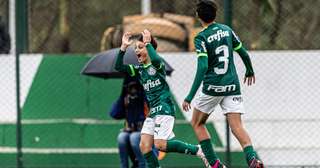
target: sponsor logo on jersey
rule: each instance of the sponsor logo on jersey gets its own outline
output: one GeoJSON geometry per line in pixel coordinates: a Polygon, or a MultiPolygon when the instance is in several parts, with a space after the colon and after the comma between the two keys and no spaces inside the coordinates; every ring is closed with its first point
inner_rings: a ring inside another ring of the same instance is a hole
{"type": "Polygon", "coordinates": [[[243,102],[243,100],[241,96],[236,96],[238,97],[233,97],[232,101],[233,100],[235,102],[243,102]]]}
{"type": "Polygon", "coordinates": [[[214,41],[219,41],[224,37],[230,36],[229,32],[227,31],[218,30],[215,34],[210,35],[207,39],[208,43],[210,43],[214,41]]]}
{"type": "Polygon", "coordinates": [[[217,86],[213,85],[209,85],[207,89],[208,91],[213,90],[215,92],[219,93],[228,92],[235,91],[236,89],[236,85],[232,84],[234,85],[217,86]]]}
{"type": "Polygon", "coordinates": [[[155,87],[161,85],[160,79],[158,79],[153,81],[151,80],[147,80],[147,82],[143,84],[144,89],[145,91],[149,91],[150,89],[155,87]]]}
{"type": "Polygon", "coordinates": [[[162,109],[162,105],[158,106],[155,107],[151,108],[150,109],[151,113],[153,113],[160,112],[162,109]]]}
{"type": "Polygon", "coordinates": [[[156,69],[153,68],[153,67],[149,67],[151,68],[148,68],[147,73],[148,71],[148,74],[152,76],[156,74],[156,69]]]}

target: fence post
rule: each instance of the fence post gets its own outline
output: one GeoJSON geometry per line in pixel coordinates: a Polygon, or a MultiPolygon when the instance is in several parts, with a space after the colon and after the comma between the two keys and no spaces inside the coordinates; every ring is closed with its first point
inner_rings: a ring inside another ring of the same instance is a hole
{"type": "Polygon", "coordinates": [[[27,33],[28,33],[27,29],[28,25],[27,20],[28,15],[27,10],[28,10],[27,5],[27,0],[15,0],[15,17],[16,43],[15,61],[16,69],[16,97],[17,115],[16,134],[17,156],[17,167],[19,168],[23,168],[23,163],[22,142],[22,134],[21,117],[20,96],[20,62],[19,58],[21,53],[27,52],[28,48],[28,38],[27,33]]]}
{"type": "MultiPolygon", "coordinates": [[[[225,24],[231,27],[232,27],[232,0],[224,0],[224,20],[225,24]]],[[[232,167],[231,162],[231,157],[230,140],[230,133],[229,124],[226,118],[226,157],[226,162],[227,166],[232,167]]]]}
{"type": "Polygon", "coordinates": [[[17,51],[20,51],[20,53],[24,53],[28,52],[28,0],[16,0],[16,39],[17,39],[16,43],[17,47],[17,51]]]}
{"type": "Polygon", "coordinates": [[[142,15],[147,15],[151,13],[151,0],[141,0],[141,11],[142,15]]]}

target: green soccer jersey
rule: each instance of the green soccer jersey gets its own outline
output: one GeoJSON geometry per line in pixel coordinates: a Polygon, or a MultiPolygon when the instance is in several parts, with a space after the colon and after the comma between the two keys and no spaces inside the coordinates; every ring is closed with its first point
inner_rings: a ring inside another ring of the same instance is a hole
{"type": "Polygon", "coordinates": [[[240,48],[242,44],[239,39],[232,30],[232,29],[225,25],[216,23],[213,23],[203,30],[196,36],[194,41],[196,49],[197,54],[199,57],[203,56],[208,58],[208,68],[203,79],[203,88],[202,92],[208,95],[215,96],[220,96],[237,95],[241,94],[240,84],[239,81],[234,63],[233,54],[233,50],[240,48]]]}
{"type": "Polygon", "coordinates": [[[117,64],[116,68],[118,71],[125,72],[132,76],[137,76],[144,89],[149,106],[150,110],[149,111],[149,117],[153,117],[157,115],[168,115],[175,116],[175,109],[173,101],[171,95],[170,89],[166,80],[166,76],[165,67],[161,57],[159,57],[151,45],[147,44],[147,48],[151,61],[151,63],[147,65],[122,65],[120,67],[120,58],[122,63],[123,56],[125,52],[121,51],[119,52],[117,60],[117,64]]]}
{"type": "Polygon", "coordinates": [[[203,81],[203,88],[202,93],[213,96],[219,96],[240,95],[241,93],[240,85],[233,59],[233,51],[236,51],[240,56],[246,68],[246,77],[253,77],[254,74],[250,58],[247,51],[242,45],[239,39],[232,30],[232,29],[225,25],[216,23],[212,23],[207,27],[203,30],[195,37],[194,42],[198,58],[198,62],[196,75],[189,93],[185,99],[186,102],[191,102],[198,89],[203,81]]]}

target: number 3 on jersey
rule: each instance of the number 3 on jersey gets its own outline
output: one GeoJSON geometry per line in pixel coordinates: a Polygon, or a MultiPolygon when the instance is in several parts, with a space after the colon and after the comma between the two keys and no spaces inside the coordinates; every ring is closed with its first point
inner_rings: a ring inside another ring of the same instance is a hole
{"type": "Polygon", "coordinates": [[[229,52],[228,47],[227,45],[223,45],[218,47],[217,47],[215,51],[216,56],[217,55],[221,53],[222,51],[222,56],[218,57],[218,61],[220,62],[224,62],[224,64],[223,68],[221,68],[215,67],[214,70],[215,73],[221,75],[221,74],[225,74],[226,73],[228,69],[229,61],[228,56],[229,58],[229,52]]]}

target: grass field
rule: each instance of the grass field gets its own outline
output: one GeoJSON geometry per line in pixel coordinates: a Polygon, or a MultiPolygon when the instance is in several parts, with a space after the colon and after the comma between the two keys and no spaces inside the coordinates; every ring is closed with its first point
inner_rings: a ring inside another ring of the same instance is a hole
{"type": "MultiPolygon", "coordinates": [[[[89,168],[108,167],[119,167],[119,158],[117,149],[116,138],[120,128],[122,128],[122,124],[114,122],[111,124],[80,124],[74,123],[42,124],[23,124],[23,147],[24,155],[23,160],[26,167],[39,167],[43,168],[48,167],[52,168],[57,167],[85,167],[89,168]]],[[[15,162],[15,152],[14,148],[15,144],[15,137],[14,135],[15,125],[2,125],[0,129],[6,133],[12,132],[12,136],[2,140],[4,141],[6,148],[2,148],[1,152],[0,167],[7,167],[14,166],[15,162]]],[[[201,167],[202,163],[199,159],[193,156],[189,156],[178,154],[167,154],[165,158],[160,163],[165,167],[201,167]]],[[[175,130],[176,136],[191,143],[197,143],[191,127],[188,123],[181,123],[176,125],[175,130]]],[[[234,152],[232,156],[233,163],[243,165],[243,157],[242,153],[234,152]]],[[[215,138],[214,144],[221,149],[222,145],[218,138],[215,138]]],[[[213,125],[208,125],[212,135],[216,136],[213,125]]],[[[224,152],[219,152],[220,157],[224,159],[224,152]]]]}

